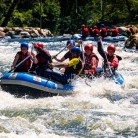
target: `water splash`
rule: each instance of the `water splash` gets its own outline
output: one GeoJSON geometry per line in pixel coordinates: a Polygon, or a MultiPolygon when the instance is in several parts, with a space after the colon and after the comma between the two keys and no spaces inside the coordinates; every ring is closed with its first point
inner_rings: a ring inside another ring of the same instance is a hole
{"type": "MultiPolygon", "coordinates": [[[[35,137],[40,138],[47,137],[56,138],[61,137],[65,138],[86,137],[123,137],[121,138],[130,137],[137,137],[138,133],[137,134],[138,122],[137,118],[138,112],[138,86],[137,82],[138,76],[138,63],[137,61],[138,57],[137,53],[127,52],[123,50],[123,41],[118,43],[114,43],[117,45],[117,54],[123,58],[118,69],[120,73],[124,76],[125,80],[125,85],[122,87],[118,85],[111,81],[105,80],[102,78],[95,79],[94,81],[79,79],[72,84],[76,87],[72,95],[63,97],[61,96],[52,97],[36,99],[26,99],[26,97],[16,98],[12,95],[1,90],[0,91],[0,98],[1,96],[0,105],[0,136],[11,137],[35,137]]],[[[8,71],[16,53],[20,48],[20,42],[0,42],[0,54],[1,58],[0,65],[0,69],[1,75],[8,71]]],[[[56,54],[61,48],[65,46],[66,41],[59,42],[44,42],[45,46],[45,49],[48,49],[52,55],[56,54]]],[[[97,53],[96,42],[88,41],[84,43],[92,43],[94,46],[94,52],[97,53]]],[[[109,43],[103,42],[105,50],[109,43]]],[[[61,57],[67,52],[65,51],[57,56],[61,57]]],[[[100,59],[99,67],[102,63],[102,58],[98,55],[100,59]]],[[[31,43],[29,43],[30,49],[31,47],[31,43]]]]}

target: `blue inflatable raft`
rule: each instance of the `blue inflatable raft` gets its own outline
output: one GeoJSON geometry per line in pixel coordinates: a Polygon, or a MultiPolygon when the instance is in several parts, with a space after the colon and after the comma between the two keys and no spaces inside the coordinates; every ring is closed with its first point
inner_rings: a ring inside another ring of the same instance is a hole
{"type": "MultiPolygon", "coordinates": [[[[128,39],[126,36],[123,36],[119,35],[121,36],[111,37],[106,37],[102,38],[102,41],[109,42],[113,42],[124,41],[128,39]]],[[[82,35],[80,34],[74,34],[73,37],[75,40],[79,40],[88,41],[97,41],[98,39],[98,37],[90,37],[82,38],[82,35]]]]}
{"type": "MultiPolygon", "coordinates": [[[[115,71],[115,73],[109,77],[106,77],[105,75],[105,78],[108,78],[112,80],[117,84],[122,85],[124,84],[124,77],[121,75],[123,74],[121,74],[117,71],[115,71]]],[[[104,69],[100,67],[99,68],[98,66],[97,71],[99,74],[104,73],[104,69]]],[[[104,74],[102,75],[104,76],[104,74]]]]}
{"type": "Polygon", "coordinates": [[[34,75],[27,73],[15,73],[9,72],[11,73],[7,73],[1,78],[1,82],[0,82],[2,90],[9,92],[12,94],[17,95],[15,96],[19,97],[27,95],[34,97],[41,97],[57,95],[68,95],[72,93],[73,91],[73,86],[72,86],[68,84],[64,85],[54,81],[49,80],[45,78],[34,75]]]}
{"type": "MultiPolygon", "coordinates": [[[[12,72],[8,72],[10,73],[7,73],[1,78],[0,83],[2,90],[6,91],[18,97],[21,97],[26,95],[29,97],[37,98],[42,97],[60,95],[69,95],[73,93],[73,91],[74,87],[72,85],[68,84],[62,84],[56,81],[50,80],[49,79],[38,76],[32,74],[26,73],[12,72]]],[[[124,81],[124,79],[122,75],[118,72],[116,71],[114,75],[112,75],[109,79],[113,80],[116,84],[123,85],[124,81]]],[[[104,73],[102,68],[98,67],[97,71],[99,75],[95,78],[103,76],[102,72],[103,73],[104,73]]]]}

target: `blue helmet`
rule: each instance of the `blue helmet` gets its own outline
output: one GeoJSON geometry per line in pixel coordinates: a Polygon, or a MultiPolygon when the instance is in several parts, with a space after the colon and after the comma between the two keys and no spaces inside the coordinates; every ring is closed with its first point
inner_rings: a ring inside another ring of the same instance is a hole
{"type": "Polygon", "coordinates": [[[73,40],[68,40],[66,45],[70,44],[71,43],[72,43],[74,47],[75,45],[75,41],[73,40]]]}
{"type": "Polygon", "coordinates": [[[105,27],[105,25],[103,24],[101,24],[101,27],[105,27]]]}
{"type": "Polygon", "coordinates": [[[29,47],[27,43],[21,43],[21,47],[25,47],[28,48],[29,47]]]}
{"type": "Polygon", "coordinates": [[[79,55],[80,55],[81,51],[79,47],[74,47],[71,49],[71,53],[73,53],[79,55]]]}

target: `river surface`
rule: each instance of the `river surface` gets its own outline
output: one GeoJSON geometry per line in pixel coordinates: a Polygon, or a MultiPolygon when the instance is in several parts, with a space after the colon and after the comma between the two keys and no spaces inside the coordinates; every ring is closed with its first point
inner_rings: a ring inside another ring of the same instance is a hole
{"type": "MultiPolygon", "coordinates": [[[[94,81],[87,81],[88,86],[84,80],[79,79],[73,83],[75,87],[73,95],[67,96],[58,96],[35,99],[29,99],[25,97],[17,98],[10,94],[0,89],[0,138],[102,138],[106,137],[113,138],[138,138],[138,53],[134,52],[127,52],[123,50],[124,42],[113,43],[117,46],[116,54],[120,55],[123,59],[120,63],[118,70],[124,76],[125,82],[123,86],[118,85],[111,81],[100,78],[94,81]]],[[[8,42],[4,40],[0,40],[0,77],[4,74],[9,71],[15,55],[20,49],[20,42],[16,41],[12,42],[8,42]]],[[[60,41],[56,42],[45,42],[45,49],[49,50],[52,56],[57,53],[66,45],[66,41],[60,41]]],[[[96,47],[96,42],[89,41],[85,42],[86,43],[92,43],[94,46],[94,52],[98,53],[97,52],[96,47]]],[[[57,57],[62,57],[67,50],[63,52],[57,57]]],[[[99,55],[100,61],[99,66],[101,66],[102,60],[101,56],[99,55]]],[[[104,49],[109,44],[104,41],[104,49]]],[[[28,41],[30,46],[31,50],[31,41],[28,41]]]]}

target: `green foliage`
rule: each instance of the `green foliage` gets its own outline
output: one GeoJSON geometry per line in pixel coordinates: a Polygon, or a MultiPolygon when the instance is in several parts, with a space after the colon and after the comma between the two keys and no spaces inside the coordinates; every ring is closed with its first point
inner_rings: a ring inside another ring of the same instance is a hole
{"type": "MultiPolygon", "coordinates": [[[[40,25],[40,20],[42,24],[42,28],[47,28],[55,34],[71,33],[75,33],[81,26],[83,24],[84,24],[90,28],[91,27],[96,24],[103,22],[106,24],[104,25],[109,25],[121,23],[126,24],[137,23],[138,21],[138,1],[136,0],[82,0],[50,0],[19,0],[19,3],[15,3],[16,5],[13,11],[12,10],[12,15],[8,18],[7,23],[8,26],[22,26],[22,27],[26,26],[39,27],[40,25]],[[102,6],[101,4],[102,1],[102,6]]],[[[1,8],[0,17],[0,24],[2,24],[9,9],[14,1],[15,0],[0,0],[0,10],[1,8]]]]}
{"type": "Polygon", "coordinates": [[[30,24],[33,20],[32,14],[32,10],[27,10],[29,11],[22,12],[22,13],[18,11],[14,11],[12,20],[10,21],[8,25],[11,26],[17,26],[24,27],[32,25],[30,24]]]}
{"type": "Polygon", "coordinates": [[[86,4],[83,13],[84,11],[84,15],[86,18],[85,17],[86,21],[85,21],[88,27],[91,27],[100,21],[102,14],[101,16],[101,11],[100,7],[101,9],[100,4],[102,4],[98,1],[90,1],[90,2],[86,4]]]}
{"type": "Polygon", "coordinates": [[[44,23],[43,27],[46,28],[47,28],[50,29],[53,33],[56,29],[57,31],[58,25],[60,14],[60,6],[58,1],[56,0],[50,1],[52,0],[45,0],[44,4],[43,5],[44,9],[43,7],[43,17],[42,15],[43,21],[43,25],[44,23]]]}
{"type": "Polygon", "coordinates": [[[7,11],[7,7],[8,7],[11,0],[7,0],[5,4],[5,0],[0,0],[0,11],[1,9],[0,14],[0,25],[5,17],[7,11]]]}

